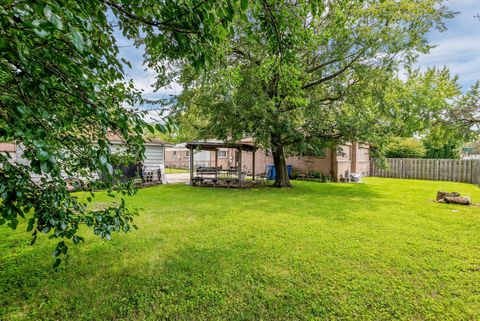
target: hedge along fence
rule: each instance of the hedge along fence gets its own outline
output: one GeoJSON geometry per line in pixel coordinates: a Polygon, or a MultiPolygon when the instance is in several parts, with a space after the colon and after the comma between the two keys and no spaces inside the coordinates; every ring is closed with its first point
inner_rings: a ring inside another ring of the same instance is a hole
{"type": "Polygon", "coordinates": [[[416,179],[433,180],[461,182],[469,183],[480,184],[480,160],[435,159],[396,158],[395,158],[388,158],[386,169],[372,162],[370,176],[393,178],[416,179]]]}

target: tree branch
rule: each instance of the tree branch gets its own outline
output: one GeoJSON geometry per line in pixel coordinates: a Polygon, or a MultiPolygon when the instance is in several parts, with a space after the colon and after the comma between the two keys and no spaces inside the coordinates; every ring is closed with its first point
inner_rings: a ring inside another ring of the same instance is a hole
{"type": "Polygon", "coordinates": [[[361,56],[363,52],[362,50],[355,58],[342,68],[336,72],[318,80],[302,86],[302,89],[306,89],[323,83],[332,79],[333,79],[338,76],[344,72],[354,64],[361,56]]]}
{"type": "MultiPolygon", "coordinates": [[[[337,62],[340,62],[341,60],[341,58],[336,58],[329,61],[323,63],[319,65],[306,70],[306,73],[312,73],[322,68],[337,62]]],[[[354,56],[355,54],[353,53],[344,58],[345,59],[347,59],[354,56]]]]}
{"type": "MultiPolygon", "coordinates": [[[[184,27],[179,26],[169,23],[173,20],[186,14],[185,12],[177,17],[168,19],[164,21],[152,21],[136,15],[129,11],[124,7],[120,5],[107,0],[108,1],[104,1],[105,4],[117,10],[130,19],[135,20],[149,26],[160,28],[176,32],[190,34],[199,34],[200,32],[196,30],[185,29],[184,27]]],[[[204,0],[204,1],[196,5],[193,10],[197,9],[202,5],[208,1],[204,0]]]]}

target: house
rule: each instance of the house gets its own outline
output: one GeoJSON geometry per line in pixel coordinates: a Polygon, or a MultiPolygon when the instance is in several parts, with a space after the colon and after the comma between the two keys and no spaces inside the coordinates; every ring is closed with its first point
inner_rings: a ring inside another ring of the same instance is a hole
{"type": "MultiPolygon", "coordinates": [[[[369,146],[357,143],[348,143],[339,147],[340,154],[327,148],[324,149],[323,156],[293,156],[287,157],[286,161],[287,165],[292,165],[294,171],[301,173],[310,173],[319,172],[325,174],[331,175],[335,180],[339,180],[341,176],[345,176],[345,172],[361,174],[363,176],[368,176],[370,172],[370,161],[369,146]]],[[[271,154],[264,149],[260,149],[255,153],[256,170],[256,174],[260,174],[265,171],[266,165],[273,164],[273,158],[271,154]]],[[[243,156],[246,171],[251,173],[252,153],[244,153],[243,156]]],[[[250,142],[247,138],[241,142],[250,142]]]]}
{"type": "MultiPolygon", "coordinates": [[[[157,139],[145,139],[145,158],[142,164],[143,174],[148,176],[148,180],[151,182],[159,182],[158,170],[165,167],[165,147],[170,145],[157,139]]],[[[4,154],[4,153],[8,152],[12,162],[16,162],[22,164],[29,164],[29,160],[23,158],[23,145],[11,143],[2,143],[0,146],[0,153],[4,154]]],[[[116,134],[111,133],[107,136],[112,146],[113,153],[121,151],[124,148],[122,139],[116,134]]],[[[39,181],[42,176],[32,173],[31,174],[32,181],[39,181]]],[[[98,178],[100,175],[94,174],[94,178],[98,178]]],[[[62,175],[67,178],[66,174],[62,175]]]]}
{"type": "MultiPolygon", "coordinates": [[[[145,158],[142,164],[142,172],[143,178],[149,182],[159,182],[161,177],[159,177],[159,170],[164,170],[165,166],[165,151],[166,147],[171,145],[165,142],[155,138],[147,138],[144,143],[145,149],[145,158]]],[[[123,145],[123,141],[119,136],[111,133],[108,137],[114,151],[120,151],[124,148],[123,145]]]]}
{"type": "Polygon", "coordinates": [[[0,143],[0,154],[5,155],[9,155],[12,160],[16,158],[16,145],[12,143],[0,143]]]}
{"type": "MultiPolygon", "coordinates": [[[[166,158],[165,165],[166,168],[189,168],[190,158],[189,149],[186,148],[186,143],[180,143],[166,148],[165,154],[166,158]]],[[[235,150],[230,148],[218,148],[218,167],[225,169],[232,167],[235,167],[236,161],[235,154],[235,150]]],[[[213,151],[201,150],[203,151],[194,151],[194,163],[195,167],[215,167],[215,152],[213,151]]],[[[221,142],[217,140],[209,140],[206,142],[221,142]]]]}
{"type": "MultiPolygon", "coordinates": [[[[370,172],[370,163],[369,146],[364,144],[354,143],[348,143],[339,147],[340,152],[338,153],[327,148],[324,149],[323,156],[289,156],[286,161],[288,165],[292,165],[294,171],[301,173],[313,173],[318,172],[330,175],[339,180],[341,176],[345,176],[345,172],[354,173],[358,173],[364,176],[368,176],[370,172]]],[[[189,150],[185,147],[185,143],[178,144],[166,149],[166,167],[177,168],[189,168],[189,150]]],[[[218,155],[218,159],[217,163],[219,168],[227,169],[236,167],[236,150],[231,148],[219,148],[217,151],[218,155]]],[[[273,164],[273,158],[270,151],[260,148],[255,152],[255,159],[256,165],[255,169],[256,175],[264,173],[267,165],[273,164]]],[[[215,151],[197,151],[194,155],[194,163],[195,167],[215,167],[215,151]]],[[[242,161],[243,172],[252,173],[253,154],[246,152],[242,152],[242,161]]],[[[247,138],[240,141],[243,143],[254,144],[253,139],[247,138]]],[[[220,141],[210,140],[207,142],[218,142],[220,141]]]]}

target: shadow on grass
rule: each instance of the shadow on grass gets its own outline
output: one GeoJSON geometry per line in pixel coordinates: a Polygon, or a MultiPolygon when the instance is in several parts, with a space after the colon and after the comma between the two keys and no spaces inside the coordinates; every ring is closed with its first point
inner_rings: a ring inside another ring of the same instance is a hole
{"type": "Polygon", "coordinates": [[[385,202],[396,202],[396,200],[387,199],[376,191],[374,187],[364,184],[307,183],[303,182],[294,182],[294,187],[281,189],[268,186],[262,186],[251,189],[236,189],[194,188],[189,186],[175,185],[166,186],[163,190],[156,189],[144,190],[142,195],[150,198],[159,198],[164,209],[175,211],[179,206],[193,215],[200,217],[207,215],[226,216],[248,212],[254,215],[285,213],[301,216],[310,215],[319,215],[332,216],[352,213],[358,209],[367,207],[372,210],[385,202]]]}
{"type": "Polygon", "coordinates": [[[152,225],[168,222],[174,226],[167,232],[146,227],[144,234],[130,242],[126,240],[104,244],[96,241],[93,246],[84,245],[58,272],[50,270],[52,245],[48,243],[0,263],[0,288],[5,294],[0,301],[0,319],[12,317],[9,311],[26,311],[29,319],[146,319],[152,315],[162,319],[239,319],[302,318],[301,312],[307,308],[303,292],[291,286],[294,275],[284,274],[282,264],[275,260],[285,254],[279,253],[263,238],[261,247],[256,247],[257,235],[268,237],[282,249],[292,244],[300,248],[314,230],[309,230],[304,236],[301,231],[312,226],[305,222],[305,218],[320,218],[335,221],[342,226],[369,219],[355,213],[362,208],[373,209],[385,200],[371,186],[363,184],[330,184],[294,182],[292,189],[277,189],[266,186],[248,190],[194,188],[183,185],[159,186],[140,190],[138,195],[130,199],[132,206],[144,207],[151,218],[147,223],[152,225]],[[161,241],[150,239],[145,233],[167,233],[165,238],[178,241],[169,252],[161,241]],[[189,217],[194,217],[200,223],[189,225],[189,217]],[[270,260],[275,263],[267,269],[263,265],[270,260]],[[291,224],[296,224],[295,231],[289,228],[291,224]],[[191,244],[205,242],[205,246],[191,244]],[[283,296],[276,297],[280,290],[283,296]],[[278,228],[279,234],[272,233],[278,228]]]}

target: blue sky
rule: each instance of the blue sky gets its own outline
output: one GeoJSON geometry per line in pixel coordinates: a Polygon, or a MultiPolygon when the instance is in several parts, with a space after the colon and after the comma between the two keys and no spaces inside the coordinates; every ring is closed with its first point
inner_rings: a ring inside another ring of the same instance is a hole
{"type": "Polygon", "coordinates": [[[424,69],[435,66],[440,67],[447,66],[453,74],[459,75],[459,82],[465,91],[478,79],[480,79],[480,19],[473,16],[480,13],[480,0],[450,0],[445,3],[448,7],[460,13],[454,18],[446,21],[447,31],[443,32],[433,30],[428,34],[428,38],[431,44],[438,45],[429,54],[420,56],[417,64],[420,68],[424,69]]]}
{"type": "MultiPolygon", "coordinates": [[[[480,0],[448,0],[445,4],[450,8],[460,13],[453,19],[446,21],[448,30],[444,32],[440,32],[436,30],[432,30],[428,35],[430,43],[436,45],[428,55],[420,55],[417,65],[423,70],[429,67],[435,66],[440,67],[447,66],[453,74],[459,75],[459,83],[465,91],[478,79],[480,79],[480,19],[473,17],[480,12],[480,0]]],[[[144,97],[152,99],[161,98],[171,95],[178,94],[181,90],[180,85],[173,83],[169,88],[162,88],[159,92],[154,92],[151,86],[155,79],[155,75],[153,71],[145,68],[142,64],[142,49],[135,49],[130,42],[117,33],[117,40],[120,47],[121,56],[129,60],[132,64],[132,69],[126,68],[127,77],[133,79],[136,88],[144,91],[144,97]]]]}

